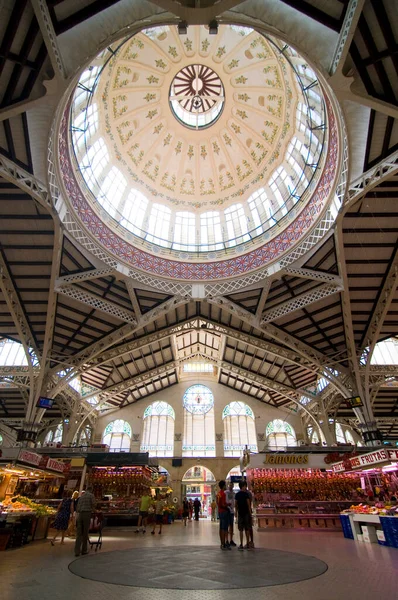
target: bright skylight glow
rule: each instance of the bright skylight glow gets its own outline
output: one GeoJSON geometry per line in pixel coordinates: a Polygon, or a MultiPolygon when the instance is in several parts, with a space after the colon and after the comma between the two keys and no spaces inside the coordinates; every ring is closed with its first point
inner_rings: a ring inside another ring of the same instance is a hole
{"type": "Polygon", "coordinates": [[[28,364],[24,349],[21,343],[6,339],[2,339],[4,340],[0,340],[0,366],[27,366],[28,364]]]}

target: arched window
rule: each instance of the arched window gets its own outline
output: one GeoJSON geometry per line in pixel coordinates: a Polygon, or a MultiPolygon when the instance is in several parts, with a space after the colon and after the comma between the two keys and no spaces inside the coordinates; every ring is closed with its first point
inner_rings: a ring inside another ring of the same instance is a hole
{"type": "Polygon", "coordinates": [[[348,430],[345,431],[345,435],[346,441],[347,443],[355,446],[355,442],[353,437],[350,431],[348,430]]]}
{"type": "Polygon", "coordinates": [[[63,431],[63,424],[61,423],[55,428],[57,429],[51,429],[51,430],[47,432],[44,442],[45,444],[49,444],[52,443],[57,444],[62,443],[63,431]]]}
{"type": "Polygon", "coordinates": [[[89,426],[87,426],[82,429],[78,433],[75,438],[75,444],[78,446],[90,446],[91,442],[92,434],[92,428],[89,426]]]}
{"type": "Polygon", "coordinates": [[[175,414],[173,409],[167,402],[157,401],[148,406],[144,412],[143,423],[142,443],[140,448],[142,452],[148,452],[150,456],[162,456],[164,457],[173,456],[174,448],[174,430],[175,414]]]}
{"type": "Polygon", "coordinates": [[[272,449],[277,449],[282,447],[295,446],[297,445],[295,432],[291,425],[280,419],[276,419],[267,424],[266,430],[267,446],[272,449]]]}
{"type": "Polygon", "coordinates": [[[346,441],[343,430],[340,423],[336,423],[335,425],[336,441],[339,443],[346,444],[346,441]]]}
{"type": "Polygon", "coordinates": [[[224,408],[222,415],[224,426],[224,456],[240,456],[247,445],[251,452],[258,452],[254,417],[252,409],[246,404],[242,402],[232,402],[224,408]]]}
{"type": "Polygon", "coordinates": [[[132,432],[130,425],[125,421],[120,419],[109,423],[105,429],[103,437],[103,443],[108,445],[111,451],[129,451],[132,432]]]}
{"type": "Polygon", "coordinates": [[[183,397],[184,415],[184,430],[182,451],[182,455],[187,457],[200,456],[214,457],[216,455],[215,440],[214,405],[214,398],[213,394],[209,388],[200,384],[195,384],[187,389],[183,397]]]}

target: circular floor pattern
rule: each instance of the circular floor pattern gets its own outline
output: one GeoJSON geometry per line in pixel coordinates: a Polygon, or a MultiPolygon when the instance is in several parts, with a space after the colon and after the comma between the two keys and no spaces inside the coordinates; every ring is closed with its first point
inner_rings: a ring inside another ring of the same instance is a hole
{"type": "Polygon", "coordinates": [[[69,568],[72,573],[83,578],[108,583],[127,586],[164,589],[199,590],[234,589],[265,587],[296,582],[316,577],[324,573],[328,567],[326,563],[312,556],[278,550],[257,548],[253,551],[240,551],[236,548],[230,551],[223,551],[217,547],[202,546],[200,547],[178,546],[162,548],[137,548],[107,552],[101,552],[77,559],[70,564],[69,568]]]}

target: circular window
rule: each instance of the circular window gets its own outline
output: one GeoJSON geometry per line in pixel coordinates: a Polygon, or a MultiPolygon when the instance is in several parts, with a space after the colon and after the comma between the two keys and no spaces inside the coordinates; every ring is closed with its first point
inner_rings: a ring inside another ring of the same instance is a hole
{"type": "Polygon", "coordinates": [[[193,64],[185,67],[176,74],[171,84],[169,98],[170,105],[173,113],[178,120],[188,127],[194,129],[199,129],[211,126],[217,120],[221,113],[224,105],[224,87],[220,78],[214,70],[207,66],[198,64],[193,64]]]}
{"type": "Polygon", "coordinates": [[[214,398],[213,394],[210,389],[203,385],[197,384],[187,389],[184,395],[183,400],[183,405],[186,410],[194,414],[202,414],[206,413],[213,408],[214,404],[214,398]]]}

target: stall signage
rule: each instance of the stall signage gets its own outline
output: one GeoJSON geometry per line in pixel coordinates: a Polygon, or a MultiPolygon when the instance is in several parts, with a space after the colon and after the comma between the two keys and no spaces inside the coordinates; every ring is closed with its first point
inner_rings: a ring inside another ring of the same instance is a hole
{"type": "Polygon", "coordinates": [[[263,462],[267,465],[269,464],[276,465],[288,464],[289,465],[308,465],[309,459],[308,454],[297,454],[299,455],[291,454],[266,454],[263,462]]]}
{"type": "Polygon", "coordinates": [[[388,450],[388,452],[390,460],[394,460],[394,461],[398,460],[398,450],[388,450]]]}
{"type": "MultiPolygon", "coordinates": [[[[350,465],[350,469],[355,470],[356,468],[360,468],[388,461],[391,457],[391,452],[381,449],[370,453],[359,456],[351,457],[349,460],[350,465]]],[[[348,470],[346,466],[344,461],[340,461],[331,465],[333,472],[340,472],[348,470]]]]}
{"type": "Polygon", "coordinates": [[[332,468],[333,472],[341,472],[345,471],[345,466],[344,461],[339,461],[341,462],[335,463],[332,465],[332,468]]]}
{"type": "Polygon", "coordinates": [[[41,456],[33,452],[32,452],[25,450],[21,450],[19,453],[18,457],[18,461],[21,462],[36,465],[34,466],[39,466],[41,461],[41,456]]]}
{"type": "Polygon", "coordinates": [[[49,458],[46,465],[46,468],[50,470],[62,473],[64,472],[65,466],[63,462],[50,458],[49,458]]]}
{"type": "Polygon", "coordinates": [[[88,454],[86,459],[87,465],[102,466],[144,466],[149,464],[148,460],[149,458],[148,453],[127,453],[110,452],[108,453],[98,453],[88,454]]]}

